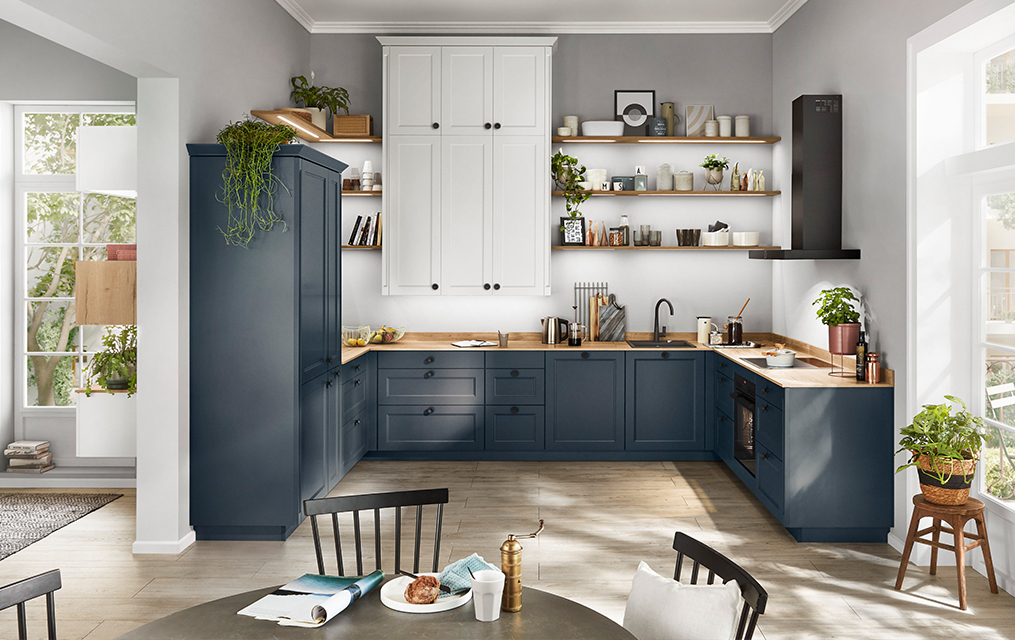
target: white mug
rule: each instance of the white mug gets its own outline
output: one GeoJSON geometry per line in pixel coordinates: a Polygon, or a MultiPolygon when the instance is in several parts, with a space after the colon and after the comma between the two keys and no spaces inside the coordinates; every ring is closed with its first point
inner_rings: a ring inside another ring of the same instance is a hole
{"type": "Polygon", "coordinates": [[[474,573],[471,583],[476,620],[483,622],[490,622],[498,619],[501,609],[501,603],[505,581],[505,574],[497,570],[481,570],[474,573]]]}
{"type": "Polygon", "coordinates": [[[603,181],[601,184],[601,190],[604,191],[610,191],[611,182],[607,181],[603,181]]]}

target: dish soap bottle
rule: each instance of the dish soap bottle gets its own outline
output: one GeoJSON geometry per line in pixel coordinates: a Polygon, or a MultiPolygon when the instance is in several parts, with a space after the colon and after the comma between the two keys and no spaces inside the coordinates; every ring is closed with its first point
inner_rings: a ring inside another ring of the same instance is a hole
{"type": "Polygon", "coordinates": [[[630,228],[628,220],[628,215],[624,214],[621,217],[619,229],[621,236],[621,246],[630,246],[630,228]]]}
{"type": "Polygon", "coordinates": [[[856,346],[856,372],[855,376],[857,381],[865,381],[868,344],[866,340],[864,331],[859,331],[859,339],[856,346]]]}
{"type": "Polygon", "coordinates": [[[506,612],[515,612],[520,611],[522,606],[521,597],[522,593],[521,580],[521,557],[522,545],[516,540],[521,539],[534,538],[540,534],[544,527],[544,521],[540,519],[538,528],[533,534],[519,535],[509,534],[508,538],[501,547],[501,570],[505,575],[504,592],[503,590],[501,609],[506,612]]]}

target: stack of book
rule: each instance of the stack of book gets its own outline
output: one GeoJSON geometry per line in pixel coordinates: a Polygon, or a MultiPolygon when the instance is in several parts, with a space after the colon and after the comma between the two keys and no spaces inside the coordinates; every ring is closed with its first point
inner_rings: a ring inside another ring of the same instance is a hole
{"type": "Polygon", "coordinates": [[[381,213],[379,212],[366,216],[358,216],[348,243],[349,246],[370,246],[375,247],[381,245],[381,213]]]}
{"type": "Polygon", "coordinates": [[[10,443],[4,452],[4,456],[8,459],[7,471],[17,473],[43,473],[56,467],[52,462],[52,455],[49,441],[23,441],[10,443]]]}

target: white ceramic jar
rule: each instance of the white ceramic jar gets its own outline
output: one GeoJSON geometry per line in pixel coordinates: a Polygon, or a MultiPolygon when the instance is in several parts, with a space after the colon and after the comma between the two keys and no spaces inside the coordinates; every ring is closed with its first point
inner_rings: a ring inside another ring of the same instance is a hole
{"type": "Polygon", "coordinates": [[[729,116],[718,116],[717,118],[719,130],[719,137],[731,137],[732,133],[732,118],[729,116]]]}
{"type": "Polygon", "coordinates": [[[674,189],[677,191],[693,191],[693,180],[694,174],[691,172],[685,171],[681,171],[674,174],[674,189]]]}
{"type": "Polygon", "coordinates": [[[740,115],[736,116],[735,127],[735,133],[736,137],[750,137],[750,117],[746,115],[740,115]]]}
{"type": "Polygon", "coordinates": [[[718,122],[715,120],[708,120],[705,124],[705,137],[714,137],[718,136],[718,122]]]}

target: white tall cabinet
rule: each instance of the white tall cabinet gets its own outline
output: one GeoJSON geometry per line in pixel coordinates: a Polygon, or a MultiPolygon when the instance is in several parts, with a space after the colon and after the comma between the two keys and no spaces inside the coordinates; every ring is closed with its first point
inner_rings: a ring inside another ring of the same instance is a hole
{"type": "Polygon", "coordinates": [[[550,295],[550,187],[549,182],[551,58],[557,38],[481,38],[379,37],[384,55],[384,223],[382,293],[389,295],[550,295]]]}

